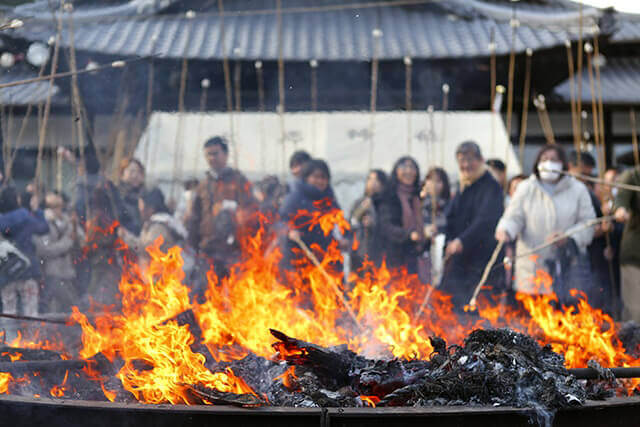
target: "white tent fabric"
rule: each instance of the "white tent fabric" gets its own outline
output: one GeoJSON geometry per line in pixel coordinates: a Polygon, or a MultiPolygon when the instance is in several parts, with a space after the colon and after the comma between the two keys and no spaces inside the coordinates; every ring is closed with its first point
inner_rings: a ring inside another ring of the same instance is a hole
{"type": "Polygon", "coordinates": [[[149,178],[166,182],[201,176],[207,167],[202,151],[203,141],[214,135],[222,135],[231,141],[230,163],[237,166],[250,177],[257,178],[266,174],[285,174],[288,167],[288,158],[296,149],[304,149],[328,162],[335,178],[363,176],[370,167],[389,170],[398,157],[408,154],[415,157],[423,171],[432,166],[441,166],[452,176],[457,176],[455,149],[460,142],[473,139],[481,146],[485,158],[495,157],[503,159],[508,166],[509,175],[520,173],[521,169],[515,153],[508,140],[501,117],[490,112],[383,112],[379,113],[357,112],[286,113],[280,116],[276,113],[244,113],[154,113],[134,153],[145,164],[149,178]]]}

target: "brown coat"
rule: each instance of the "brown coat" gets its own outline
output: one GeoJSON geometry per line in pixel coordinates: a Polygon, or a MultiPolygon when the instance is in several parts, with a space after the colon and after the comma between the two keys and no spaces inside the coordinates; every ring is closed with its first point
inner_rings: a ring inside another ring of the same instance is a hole
{"type": "Polygon", "coordinates": [[[238,171],[227,167],[215,177],[212,172],[208,172],[206,178],[200,182],[195,191],[195,195],[189,216],[186,220],[190,244],[199,251],[211,256],[219,253],[223,254],[240,248],[237,242],[237,228],[247,226],[248,218],[257,210],[257,204],[252,194],[251,183],[238,171]]]}

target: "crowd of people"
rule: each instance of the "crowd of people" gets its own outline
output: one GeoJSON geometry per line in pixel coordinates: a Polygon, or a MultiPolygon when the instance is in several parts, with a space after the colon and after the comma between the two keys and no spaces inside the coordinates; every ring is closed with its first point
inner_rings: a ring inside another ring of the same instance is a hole
{"type": "MultiPolygon", "coordinates": [[[[489,272],[486,292],[499,293],[522,292],[534,294],[555,292],[562,303],[571,304],[575,295],[570,289],[582,290],[593,305],[617,316],[640,321],[640,197],[633,187],[618,187],[617,183],[640,186],[640,168],[631,168],[620,175],[616,169],[606,170],[602,180],[592,180],[596,164],[589,152],[566,153],[558,144],[541,147],[530,175],[509,176],[502,160],[484,158],[479,145],[469,140],[457,146],[458,180],[454,183],[443,168],[433,167],[422,177],[418,162],[408,155],[397,160],[389,174],[377,168],[368,173],[362,195],[345,216],[352,227],[329,230],[309,226],[309,218],[341,209],[332,188],[330,165],[300,150],[290,157],[290,179],[284,182],[272,175],[252,184],[240,171],[228,166],[229,146],[223,137],[212,137],[204,143],[204,154],[210,168],[200,181],[188,180],[177,203],[168,203],[160,188],[147,188],[144,164],[133,158],[123,160],[116,184],[101,173],[95,152],[89,150],[80,161],[67,151],[64,156],[78,168],[77,184],[71,198],[57,191],[42,192],[34,182],[21,192],[4,179],[0,193],[0,237],[18,256],[0,258],[2,313],[32,316],[45,312],[69,312],[72,305],[88,306],[92,300],[104,304],[115,304],[122,268],[120,239],[142,267],[150,260],[146,248],[162,236],[162,251],[176,245],[183,248],[184,268],[196,298],[201,298],[208,284],[206,273],[212,268],[220,278],[228,275],[232,266],[242,260],[242,242],[262,225],[271,237],[264,251],[280,248],[282,255],[279,268],[284,284],[306,258],[301,246],[309,247],[320,260],[332,244],[349,257],[348,270],[357,274],[383,265],[392,270],[417,275],[418,283],[432,284],[451,297],[454,307],[462,311],[468,303],[492,255],[501,251],[489,272]]],[[[339,277],[344,267],[340,259],[325,266],[339,277]]]]}

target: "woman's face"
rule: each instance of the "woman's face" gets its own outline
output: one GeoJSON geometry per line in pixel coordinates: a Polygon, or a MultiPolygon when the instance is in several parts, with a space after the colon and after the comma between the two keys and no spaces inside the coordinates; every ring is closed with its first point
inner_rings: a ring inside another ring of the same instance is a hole
{"type": "Polygon", "coordinates": [[[144,174],[142,170],[137,163],[131,161],[123,171],[122,176],[122,181],[134,187],[141,187],[144,183],[144,174]]]}
{"type": "Polygon", "coordinates": [[[444,184],[440,178],[437,174],[434,174],[428,178],[425,183],[425,187],[427,194],[434,195],[432,194],[441,195],[444,187],[444,184]]]}
{"type": "Polygon", "coordinates": [[[306,183],[316,188],[321,191],[325,191],[329,184],[328,177],[319,169],[315,169],[306,179],[306,183]]]}
{"type": "Polygon", "coordinates": [[[414,185],[416,181],[417,177],[417,170],[413,163],[409,160],[406,160],[400,164],[396,171],[396,177],[399,182],[406,185],[414,185]]]}
{"type": "Polygon", "coordinates": [[[551,149],[546,151],[541,155],[540,159],[540,163],[546,161],[548,161],[561,162],[561,161],[556,150],[551,149]]]}

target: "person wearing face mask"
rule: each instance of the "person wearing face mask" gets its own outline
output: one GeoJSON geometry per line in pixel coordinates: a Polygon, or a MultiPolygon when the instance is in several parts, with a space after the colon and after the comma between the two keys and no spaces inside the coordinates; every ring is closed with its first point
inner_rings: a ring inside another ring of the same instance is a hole
{"type": "MultiPolygon", "coordinates": [[[[595,218],[595,212],[587,189],[582,183],[571,177],[559,173],[568,169],[568,164],[565,152],[558,145],[549,145],[541,148],[534,165],[532,175],[520,184],[496,228],[495,237],[498,241],[509,242],[516,239],[516,255],[528,253],[534,248],[571,231],[575,227],[595,218]]],[[[540,251],[537,257],[520,257],[516,259],[514,287],[516,291],[532,294],[544,294],[555,292],[563,303],[568,297],[568,291],[570,287],[584,288],[583,281],[589,283],[589,278],[578,278],[577,272],[585,272],[584,268],[578,268],[586,259],[586,249],[593,237],[593,228],[589,227],[572,234],[549,247],[540,251]],[[536,272],[541,269],[549,274],[554,281],[552,286],[536,282],[536,272]]]]}
{"type": "MultiPolygon", "coordinates": [[[[456,151],[456,158],[459,167],[460,179],[459,189],[451,202],[447,211],[445,259],[440,289],[452,296],[452,302],[459,311],[469,302],[476,286],[480,280],[484,269],[496,247],[496,242],[493,238],[493,231],[503,211],[503,189],[486,168],[480,148],[475,142],[467,141],[459,145],[456,151]]],[[[503,288],[504,280],[504,270],[499,266],[493,270],[486,283],[496,291],[503,288]]]]}
{"type": "Polygon", "coordinates": [[[413,158],[406,156],[396,161],[391,174],[387,188],[376,205],[378,216],[378,223],[377,227],[379,239],[380,257],[385,259],[387,267],[394,269],[405,268],[409,274],[418,274],[418,259],[423,250],[425,242],[422,208],[420,197],[419,167],[413,158]]]}

